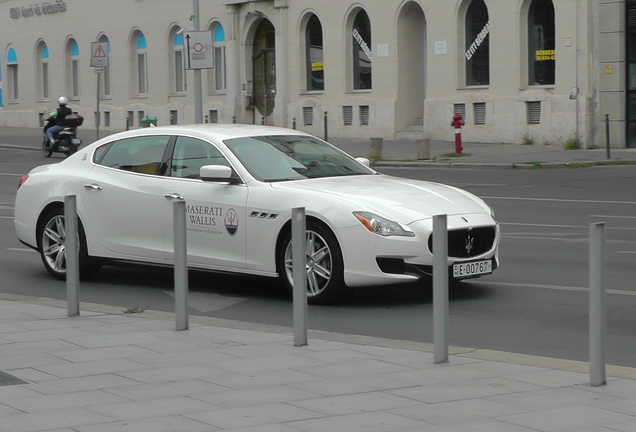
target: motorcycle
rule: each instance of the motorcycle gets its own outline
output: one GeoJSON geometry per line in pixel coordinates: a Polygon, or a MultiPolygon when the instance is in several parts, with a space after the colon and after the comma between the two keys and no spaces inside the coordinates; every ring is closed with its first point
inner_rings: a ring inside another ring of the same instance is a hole
{"type": "Polygon", "coordinates": [[[45,119],[47,123],[43,129],[44,137],[42,144],[42,150],[45,157],[49,157],[55,152],[63,153],[69,156],[77,151],[82,142],[77,136],[77,127],[81,126],[84,120],[81,115],[75,113],[64,117],[67,125],[54,136],[55,142],[50,144],[46,133],[47,129],[55,124],[55,117],[50,116],[45,119]]]}

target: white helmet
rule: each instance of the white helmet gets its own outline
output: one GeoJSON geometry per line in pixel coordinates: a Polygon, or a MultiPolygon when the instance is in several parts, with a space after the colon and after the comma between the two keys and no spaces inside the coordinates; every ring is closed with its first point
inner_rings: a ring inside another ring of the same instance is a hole
{"type": "Polygon", "coordinates": [[[61,105],[66,105],[68,104],[68,100],[67,98],[62,96],[58,98],[58,104],[61,105]]]}

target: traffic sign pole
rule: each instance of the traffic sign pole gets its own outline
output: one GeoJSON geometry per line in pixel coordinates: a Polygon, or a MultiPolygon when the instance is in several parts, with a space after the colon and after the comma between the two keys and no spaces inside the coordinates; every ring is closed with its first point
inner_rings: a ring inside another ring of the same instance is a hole
{"type": "Polygon", "coordinates": [[[108,42],[93,42],[91,45],[91,61],[90,66],[95,68],[97,82],[96,107],[95,119],[96,133],[96,140],[99,140],[99,135],[100,119],[101,115],[100,110],[100,92],[101,76],[108,64],[108,42]]]}
{"type": "MultiPolygon", "coordinates": [[[[195,123],[199,124],[203,123],[202,102],[202,87],[201,70],[196,68],[194,72],[195,112],[195,123]]],[[[195,32],[200,30],[199,11],[199,0],[193,0],[193,24],[195,32]]],[[[190,61],[190,54],[189,57],[189,63],[190,61]]]]}

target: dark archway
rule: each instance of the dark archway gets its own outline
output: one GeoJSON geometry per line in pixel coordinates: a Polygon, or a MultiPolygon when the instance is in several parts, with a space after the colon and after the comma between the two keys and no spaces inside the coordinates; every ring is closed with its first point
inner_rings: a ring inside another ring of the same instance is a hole
{"type": "Polygon", "coordinates": [[[254,34],[253,51],[253,91],[254,105],[261,115],[268,118],[273,113],[276,91],[276,72],[275,49],[275,29],[271,22],[267,19],[263,19],[258,26],[254,34]]]}

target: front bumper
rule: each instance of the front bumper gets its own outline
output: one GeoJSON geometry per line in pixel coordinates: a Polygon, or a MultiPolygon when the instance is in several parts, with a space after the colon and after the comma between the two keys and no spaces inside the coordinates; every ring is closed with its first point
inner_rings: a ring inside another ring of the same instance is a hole
{"type": "MultiPolygon", "coordinates": [[[[341,242],[345,266],[345,283],[349,286],[369,286],[411,282],[432,276],[433,256],[429,242],[432,231],[432,218],[415,222],[409,226],[416,235],[412,237],[383,237],[355,226],[343,230],[337,234],[341,242]]],[[[470,227],[475,228],[494,227],[494,239],[490,247],[483,248],[475,255],[448,258],[449,280],[454,280],[452,270],[454,264],[481,261],[491,261],[493,271],[499,266],[498,249],[500,238],[500,227],[487,215],[479,215],[448,216],[449,237],[451,231],[467,230],[466,218],[471,221],[470,227]]]]}

